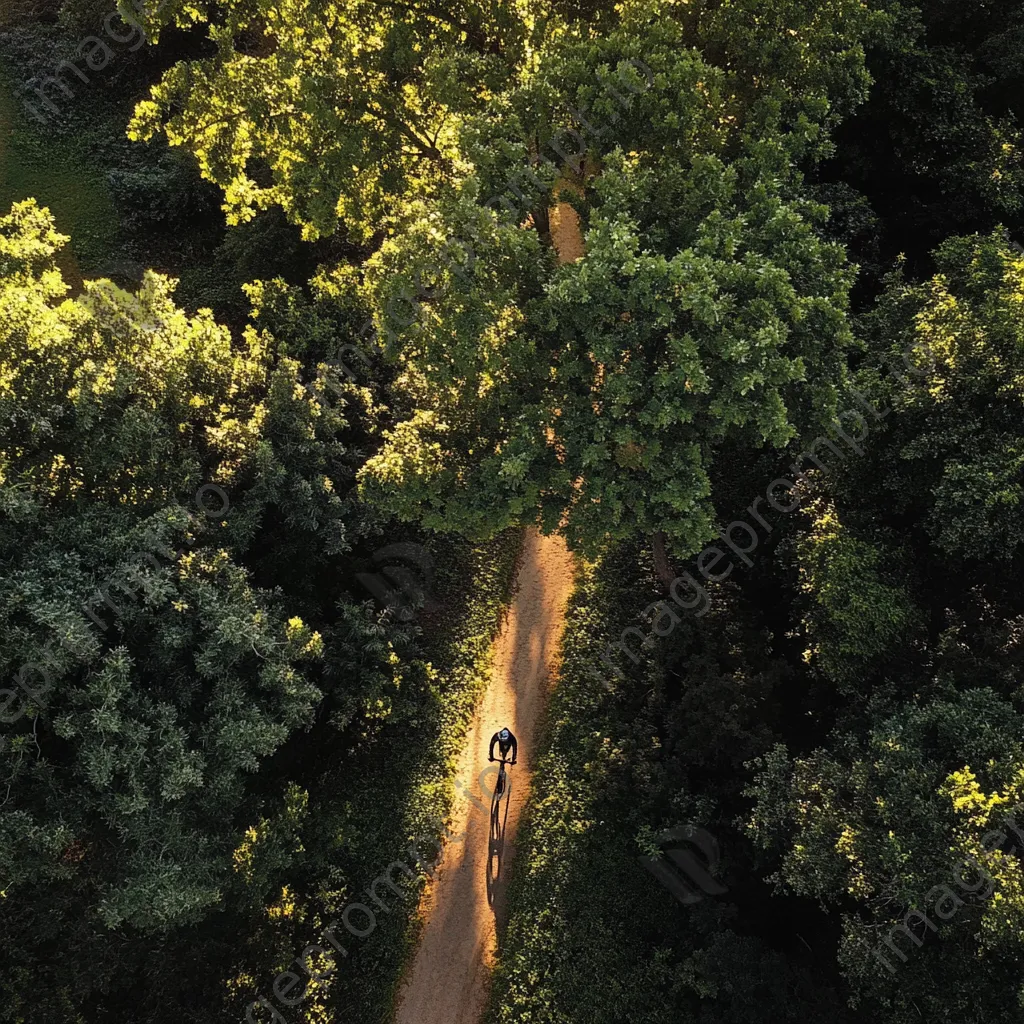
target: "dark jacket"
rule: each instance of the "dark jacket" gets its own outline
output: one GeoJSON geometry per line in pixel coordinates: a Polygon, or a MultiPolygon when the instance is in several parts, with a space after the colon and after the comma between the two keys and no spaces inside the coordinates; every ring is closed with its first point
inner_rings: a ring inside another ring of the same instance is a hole
{"type": "Polygon", "coordinates": [[[502,743],[498,731],[493,735],[490,744],[490,759],[494,761],[494,750],[496,743],[499,747],[502,758],[506,756],[510,747],[512,751],[512,762],[515,763],[517,756],[518,743],[514,734],[510,730],[508,743],[502,743]]]}

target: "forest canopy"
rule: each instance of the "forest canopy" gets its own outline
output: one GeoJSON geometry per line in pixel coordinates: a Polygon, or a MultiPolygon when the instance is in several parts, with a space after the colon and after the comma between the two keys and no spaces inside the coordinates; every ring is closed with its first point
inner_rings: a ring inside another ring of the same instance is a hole
{"type": "Polygon", "coordinates": [[[1024,591],[1024,3],[897,0],[453,0],[22,0],[0,16],[0,1022],[29,1024],[390,1021],[423,927],[416,905],[432,873],[409,850],[441,839],[460,806],[455,773],[494,670],[493,641],[518,629],[527,648],[557,650],[558,679],[521,765],[526,809],[502,897],[486,1024],[757,1023],[1024,1022],[1024,591]],[[572,596],[555,634],[529,633],[515,611],[530,537],[561,538],[573,556],[572,596]],[[386,869],[370,942],[345,917],[386,869]],[[661,883],[680,869],[706,886],[682,901],[661,883]],[[351,946],[335,958],[322,939],[342,920],[351,946]],[[742,522],[750,533],[741,555],[729,532],[742,522]]]}

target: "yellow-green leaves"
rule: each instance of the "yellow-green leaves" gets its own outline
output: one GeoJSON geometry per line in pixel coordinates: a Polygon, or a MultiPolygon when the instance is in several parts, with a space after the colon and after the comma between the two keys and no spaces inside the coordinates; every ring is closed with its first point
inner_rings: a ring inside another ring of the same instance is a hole
{"type": "MultiPolygon", "coordinates": [[[[480,108],[486,96],[505,85],[526,33],[516,5],[408,3],[394,6],[366,0],[317,4],[246,0],[230,4],[211,4],[209,11],[176,10],[179,17],[207,22],[217,56],[174,66],[138,107],[129,134],[145,140],[162,131],[172,145],[185,145],[197,158],[203,175],[223,188],[229,221],[242,222],[270,204],[280,204],[311,240],[342,227],[354,240],[368,241],[384,218],[449,175],[456,157],[459,119],[480,108]]],[[[173,12],[165,11],[157,20],[166,21],[173,12]]]]}

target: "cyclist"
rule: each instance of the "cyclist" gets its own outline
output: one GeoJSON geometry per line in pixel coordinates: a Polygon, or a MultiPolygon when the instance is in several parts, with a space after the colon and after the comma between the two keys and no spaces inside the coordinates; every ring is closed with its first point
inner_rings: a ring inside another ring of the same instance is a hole
{"type": "Polygon", "coordinates": [[[490,744],[489,762],[495,761],[494,752],[495,745],[498,744],[501,757],[505,758],[510,748],[512,752],[512,757],[511,764],[516,765],[518,744],[515,735],[506,727],[493,735],[490,744]]]}

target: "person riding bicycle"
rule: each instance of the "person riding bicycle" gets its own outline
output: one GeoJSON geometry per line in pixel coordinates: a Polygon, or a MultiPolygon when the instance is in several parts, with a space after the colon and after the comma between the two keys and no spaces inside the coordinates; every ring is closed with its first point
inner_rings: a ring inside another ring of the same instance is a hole
{"type": "Polygon", "coordinates": [[[506,727],[493,735],[490,744],[489,761],[495,761],[494,752],[494,746],[498,744],[501,757],[505,758],[511,748],[512,754],[511,764],[516,765],[518,744],[515,735],[506,727]]]}

